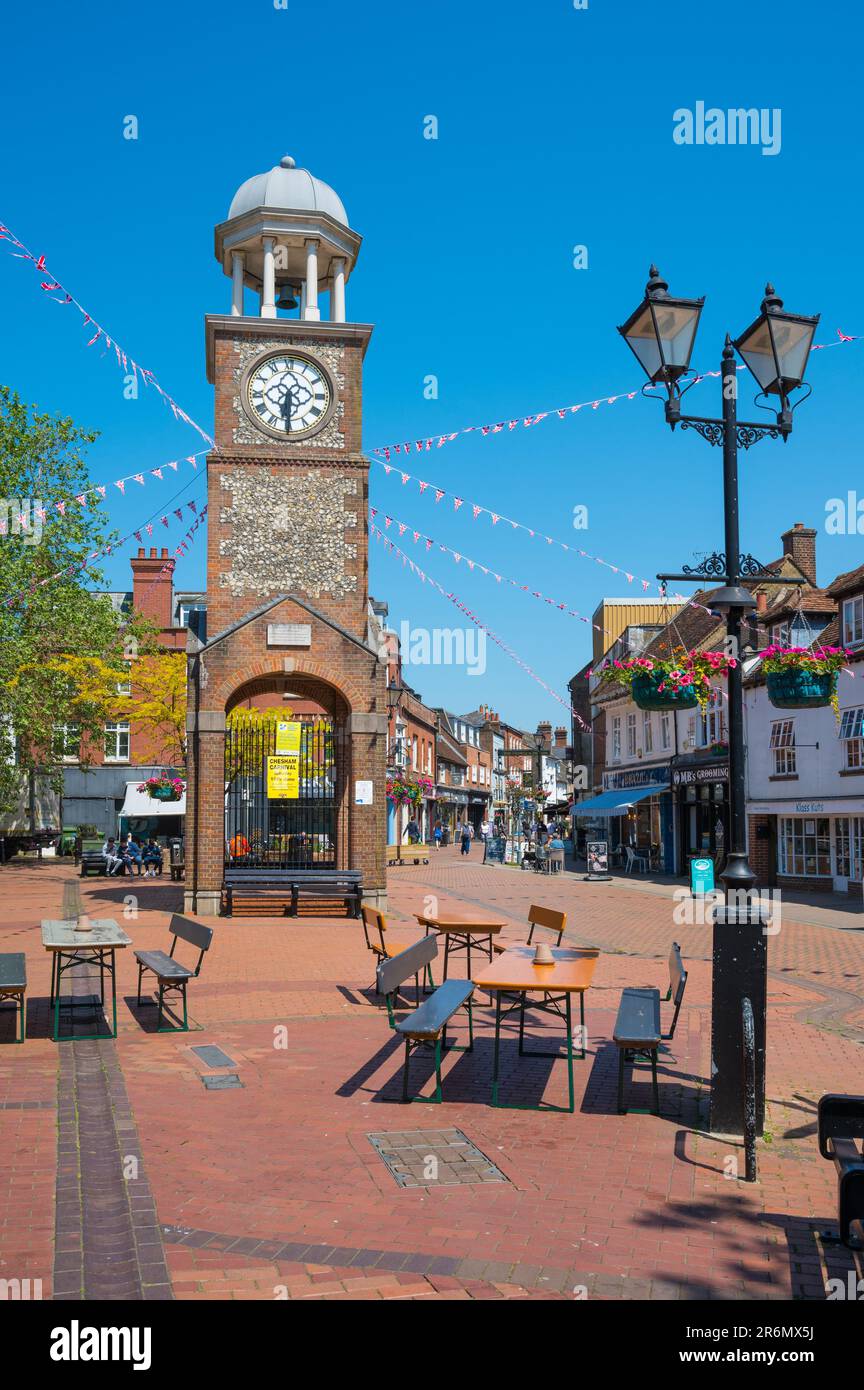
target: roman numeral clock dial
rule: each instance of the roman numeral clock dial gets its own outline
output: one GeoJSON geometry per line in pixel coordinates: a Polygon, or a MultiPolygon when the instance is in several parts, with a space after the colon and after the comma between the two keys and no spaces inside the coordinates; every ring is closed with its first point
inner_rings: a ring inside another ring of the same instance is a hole
{"type": "Polygon", "coordinates": [[[265,358],[250,371],[246,385],[246,406],[258,426],[276,438],[295,439],[312,433],[323,425],[328,417],[333,403],[333,391],[329,380],[317,363],[300,355],[279,353],[265,358]]]}

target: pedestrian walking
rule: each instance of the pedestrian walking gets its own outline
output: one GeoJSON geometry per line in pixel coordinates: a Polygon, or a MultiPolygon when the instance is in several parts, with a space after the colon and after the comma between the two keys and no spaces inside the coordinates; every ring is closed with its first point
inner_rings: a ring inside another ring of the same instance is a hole
{"type": "Polygon", "coordinates": [[[433,838],[436,850],[440,849],[444,834],[443,827],[440,821],[437,821],[434,827],[433,834],[433,838]]]}
{"type": "Polygon", "coordinates": [[[468,822],[460,824],[461,855],[468,855],[470,852],[471,843],[473,836],[473,830],[468,822]]]}

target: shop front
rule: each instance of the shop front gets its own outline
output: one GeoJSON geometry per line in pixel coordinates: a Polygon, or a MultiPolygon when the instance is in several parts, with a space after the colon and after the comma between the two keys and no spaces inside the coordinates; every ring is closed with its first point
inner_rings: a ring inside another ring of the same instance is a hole
{"type": "Polygon", "coordinates": [[[675,844],[668,764],[642,768],[608,771],[603,774],[603,794],[572,805],[571,811],[574,821],[580,822],[580,839],[594,839],[607,841],[612,862],[624,864],[628,846],[642,857],[658,872],[673,872],[675,844]]]}
{"type": "Polygon", "coordinates": [[[696,755],[678,755],[671,761],[671,777],[676,809],[680,850],[675,872],[688,875],[690,860],[695,857],[710,857],[714,861],[716,875],[723,869],[729,832],[729,775],[727,759],[707,758],[696,755]]]}
{"type": "Polygon", "coordinates": [[[813,891],[831,891],[860,894],[864,872],[864,800],[860,797],[826,797],[817,799],[780,799],[747,803],[750,839],[750,856],[759,884],[813,891]]]}

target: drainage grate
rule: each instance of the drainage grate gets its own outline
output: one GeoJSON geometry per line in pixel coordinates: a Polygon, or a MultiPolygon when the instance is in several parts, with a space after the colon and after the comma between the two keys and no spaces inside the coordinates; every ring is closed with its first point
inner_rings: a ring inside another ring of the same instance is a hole
{"type": "Polygon", "coordinates": [[[243,1088],[243,1084],[240,1080],[237,1074],[215,1076],[203,1075],[201,1079],[205,1087],[210,1090],[217,1090],[235,1088],[243,1088]]]}
{"type": "Polygon", "coordinates": [[[219,1047],[215,1045],[203,1045],[190,1048],[202,1061],[207,1066],[213,1068],[229,1068],[237,1065],[232,1059],[219,1047]]]}
{"type": "Polygon", "coordinates": [[[426,1187],[475,1183],[507,1182],[505,1175],[458,1129],[412,1130],[367,1135],[369,1140],[401,1187],[426,1187]]]}

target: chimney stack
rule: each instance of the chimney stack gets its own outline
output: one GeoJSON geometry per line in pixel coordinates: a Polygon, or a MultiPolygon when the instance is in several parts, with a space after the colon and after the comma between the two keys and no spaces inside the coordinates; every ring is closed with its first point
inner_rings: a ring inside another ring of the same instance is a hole
{"type": "Polygon", "coordinates": [[[567,732],[566,728],[562,726],[555,727],[555,746],[558,748],[564,748],[567,744],[567,732]]]}
{"type": "Polygon", "coordinates": [[[147,556],[142,546],[131,560],[133,580],[133,607],[161,629],[171,628],[173,624],[173,574],[175,561],[169,558],[167,549],[163,548],[161,557],[153,546],[147,556]]]}
{"type": "Polygon", "coordinates": [[[805,527],[802,522],[797,522],[780,537],[784,556],[789,556],[812,585],[816,586],[816,529],[805,527]]]}

